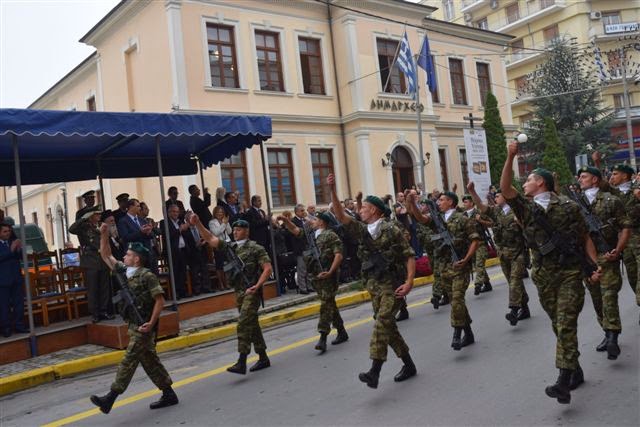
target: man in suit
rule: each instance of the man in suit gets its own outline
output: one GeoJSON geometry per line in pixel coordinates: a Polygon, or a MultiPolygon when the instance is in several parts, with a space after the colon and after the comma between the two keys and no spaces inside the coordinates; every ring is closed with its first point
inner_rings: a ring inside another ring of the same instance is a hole
{"type": "Polygon", "coordinates": [[[191,196],[190,199],[190,205],[191,209],[200,219],[204,226],[208,229],[209,223],[213,218],[211,211],[209,208],[211,205],[211,196],[207,188],[204,188],[204,192],[203,199],[200,198],[200,189],[195,185],[190,185],[188,189],[191,196]]]}
{"type": "MultiPolygon", "coordinates": [[[[297,285],[301,294],[307,294],[313,291],[307,272],[306,263],[305,264],[303,253],[307,248],[306,239],[292,239],[292,247],[294,254],[296,257],[297,265],[296,269],[297,285]]],[[[306,222],[305,217],[306,213],[304,204],[297,204],[294,209],[294,216],[292,220],[296,227],[300,228],[306,231],[305,224],[306,222]]]]}
{"type": "Polygon", "coordinates": [[[23,321],[24,313],[24,295],[23,280],[20,263],[22,256],[22,246],[21,241],[11,237],[12,233],[12,227],[5,223],[0,223],[0,325],[4,337],[9,337],[14,329],[18,333],[25,333],[30,331],[24,325],[23,321]]]}
{"type": "Polygon", "coordinates": [[[185,209],[182,201],[178,200],[178,192],[177,187],[171,186],[168,190],[168,194],[169,198],[165,202],[167,209],[172,205],[177,205],[180,210],[180,218],[184,218],[185,213],[185,209]]]}
{"type": "Polygon", "coordinates": [[[118,224],[121,218],[127,215],[129,197],[130,197],[128,193],[120,193],[116,198],[118,206],[117,210],[113,211],[115,223],[118,224]]]}
{"type": "Polygon", "coordinates": [[[150,253],[149,258],[149,269],[156,274],[158,274],[157,260],[151,251],[151,240],[153,237],[153,227],[144,220],[139,217],[140,209],[140,202],[136,199],[128,199],[127,213],[117,222],[118,233],[125,247],[128,247],[131,242],[139,242],[148,249],[150,253]]]}
{"type": "Polygon", "coordinates": [[[95,205],[95,190],[91,190],[86,192],[82,196],[85,206],[76,212],[75,221],[77,221],[86,213],[92,209],[95,205]]]}
{"type": "Polygon", "coordinates": [[[224,201],[219,201],[218,205],[223,207],[225,214],[229,219],[228,223],[233,224],[236,220],[240,219],[240,214],[239,210],[237,206],[237,195],[233,192],[227,192],[224,196],[224,201]]]}
{"type": "Polygon", "coordinates": [[[251,197],[251,206],[244,215],[244,219],[250,224],[250,239],[256,242],[265,248],[271,257],[271,250],[269,230],[269,226],[270,218],[268,218],[264,210],[261,209],[262,203],[261,196],[255,195],[251,197]]]}
{"type": "MultiPolygon", "coordinates": [[[[180,219],[180,208],[176,205],[170,205],[167,212],[169,223],[168,221],[170,247],[173,266],[174,276],[177,298],[180,299],[186,297],[186,279],[188,260],[190,257],[190,246],[194,248],[196,244],[190,229],[189,224],[185,223],[183,219],[180,219]]],[[[164,220],[160,220],[160,229],[164,237],[165,227],[164,220]]],[[[168,254],[166,246],[164,256],[168,264],[168,254]]]]}

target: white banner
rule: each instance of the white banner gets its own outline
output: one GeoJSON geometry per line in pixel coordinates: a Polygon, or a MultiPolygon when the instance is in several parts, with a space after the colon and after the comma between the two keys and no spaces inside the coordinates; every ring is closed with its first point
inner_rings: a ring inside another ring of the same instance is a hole
{"type": "Polygon", "coordinates": [[[468,173],[469,180],[474,182],[476,191],[484,203],[486,203],[486,197],[489,191],[491,184],[491,178],[486,137],[484,129],[463,129],[468,173]]]}

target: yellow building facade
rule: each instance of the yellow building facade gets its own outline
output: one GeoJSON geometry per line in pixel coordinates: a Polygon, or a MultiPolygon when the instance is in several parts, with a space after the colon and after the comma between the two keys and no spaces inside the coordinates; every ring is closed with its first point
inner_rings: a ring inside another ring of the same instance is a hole
{"type": "MultiPolygon", "coordinates": [[[[39,109],[266,115],[272,116],[273,137],[265,143],[271,200],[275,211],[289,210],[297,203],[327,205],[330,197],[323,177],[334,171],[340,196],[346,197],[358,193],[383,195],[421,183],[420,166],[425,163],[425,188],[462,188],[466,178],[463,128],[470,126],[465,116],[483,117],[482,99],[488,89],[496,95],[507,130],[512,131],[504,51],[512,37],[430,18],[436,8],[404,1],[370,0],[366,2],[332,1],[332,6],[314,1],[123,0],[80,40],[97,50],[30,106],[39,109]],[[419,70],[420,106],[406,92],[406,82],[397,67],[389,68],[405,30],[414,55],[419,52],[425,32],[429,37],[439,89],[433,94],[425,89],[425,71],[419,70]],[[416,110],[421,110],[424,159],[419,156],[416,110]]],[[[38,222],[51,246],[60,248],[65,238],[65,197],[70,222],[81,204],[79,196],[87,190],[99,190],[98,180],[24,187],[26,222],[38,222]]],[[[241,192],[243,200],[254,194],[265,196],[260,148],[255,147],[204,171],[205,184],[212,193],[220,186],[241,192]]],[[[157,178],[104,180],[106,208],[115,208],[115,195],[126,192],[150,205],[152,219],[163,216],[157,178]]],[[[166,177],[166,186],[176,186],[188,209],[188,185],[201,183],[198,176],[166,177]]],[[[0,204],[10,216],[17,217],[16,188],[3,188],[0,204]]]]}

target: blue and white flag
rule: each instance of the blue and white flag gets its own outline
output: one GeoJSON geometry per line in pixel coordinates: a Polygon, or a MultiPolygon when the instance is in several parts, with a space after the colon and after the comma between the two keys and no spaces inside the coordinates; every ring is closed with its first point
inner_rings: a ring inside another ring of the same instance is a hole
{"type": "Polygon", "coordinates": [[[602,59],[601,52],[599,47],[595,47],[594,53],[595,59],[595,63],[598,69],[598,73],[599,79],[603,82],[606,80],[607,76],[606,77],[605,67],[602,61],[602,59]]]}
{"type": "Polygon", "coordinates": [[[435,68],[432,56],[431,57],[429,42],[426,33],[424,39],[421,49],[417,62],[418,66],[424,69],[427,75],[427,85],[430,92],[434,93],[437,89],[437,84],[435,68]]]}
{"type": "Polygon", "coordinates": [[[417,75],[412,53],[409,44],[406,32],[405,32],[400,45],[398,56],[396,63],[404,74],[408,82],[408,89],[414,100],[416,96],[416,87],[417,75]]]}

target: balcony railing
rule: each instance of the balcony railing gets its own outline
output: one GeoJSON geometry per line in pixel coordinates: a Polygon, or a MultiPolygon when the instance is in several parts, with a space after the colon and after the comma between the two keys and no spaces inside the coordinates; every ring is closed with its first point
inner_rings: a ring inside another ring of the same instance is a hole
{"type": "MultiPolygon", "coordinates": [[[[616,108],[615,111],[615,119],[618,120],[626,119],[626,113],[624,107],[620,108],[616,108]]],[[[630,109],[630,115],[633,119],[634,118],[640,117],[640,106],[631,106],[630,109]]]]}
{"type": "Polygon", "coordinates": [[[518,2],[519,7],[517,11],[513,10],[509,14],[505,8],[505,17],[495,22],[493,22],[490,29],[494,31],[501,32],[508,31],[525,24],[533,20],[546,15],[562,8],[566,7],[566,0],[539,0],[535,1],[518,2]]]}
{"type": "Polygon", "coordinates": [[[469,13],[479,8],[485,4],[488,3],[488,0],[463,0],[462,3],[461,13],[469,13]]]}

